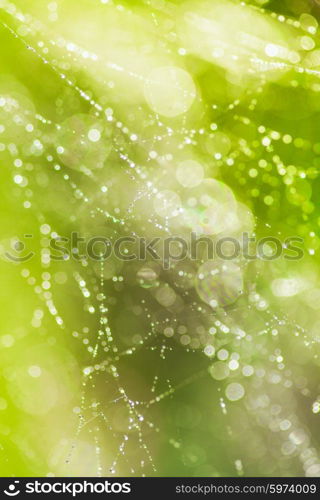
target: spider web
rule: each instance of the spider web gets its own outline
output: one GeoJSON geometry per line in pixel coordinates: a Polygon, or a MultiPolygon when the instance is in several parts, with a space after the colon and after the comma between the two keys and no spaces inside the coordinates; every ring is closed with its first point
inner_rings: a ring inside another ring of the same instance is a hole
{"type": "MultiPolygon", "coordinates": [[[[75,252],[58,263],[50,259],[49,236],[57,240],[77,229],[87,237],[105,234],[113,240],[124,235],[145,237],[184,234],[184,211],[196,188],[185,189],[181,213],[173,217],[167,202],[158,204],[159,195],[170,188],[170,166],[178,158],[195,157],[198,149],[205,178],[220,178],[236,193],[240,227],[254,234],[285,236],[291,228],[272,217],[275,224],[268,224],[264,217],[265,205],[272,204],[275,187],[290,186],[290,178],[317,179],[318,167],[308,171],[301,162],[300,151],[305,150],[304,163],[308,162],[316,143],[271,126],[262,105],[271,80],[292,73],[310,78],[309,87],[315,86],[320,72],[305,65],[289,51],[289,61],[267,59],[268,53],[279,49],[273,43],[263,55],[246,43],[238,49],[224,40],[214,40],[218,49],[224,50],[223,65],[247,63],[249,79],[239,98],[217,101],[198,91],[192,101],[197,110],[190,121],[187,113],[173,124],[140,103],[121,110],[121,95],[116,88],[120,78],[150,83],[144,76],[57,34],[11,2],[2,1],[2,27],[22,51],[29,51],[28,59],[61,84],[57,107],[61,109],[61,120],[51,119],[22,94],[1,90],[1,122],[4,127],[3,145],[14,169],[14,182],[25,193],[24,210],[33,212],[39,224],[38,248],[42,265],[24,264],[21,274],[46,310],[43,321],[54,322],[81,361],[80,402],[72,409],[76,421],[72,439],[61,443],[64,466],[53,461],[46,474],[95,475],[188,475],[273,474],[275,467],[270,457],[282,455],[276,473],[319,475],[318,447],[314,436],[312,414],[317,413],[317,389],[311,372],[308,380],[289,349],[287,362],[284,338],[305,351],[309,361],[317,360],[317,338],[313,338],[288,307],[288,314],[282,312],[264,282],[274,263],[237,261],[245,287],[235,303],[212,306],[209,300],[215,293],[215,285],[199,286],[199,270],[208,263],[204,257],[193,263],[189,257],[166,270],[150,259],[147,263],[89,260],[75,252]],[[91,127],[102,127],[111,144],[111,151],[105,151],[105,135],[91,146],[86,142],[86,166],[82,168],[74,161],[82,144],[67,135],[69,130],[76,136],[91,127]],[[259,204],[261,192],[256,193],[257,164],[266,171],[264,205],[259,204]],[[64,293],[51,282],[56,271],[69,281],[64,293]],[[95,169],[94,163],[109,154],[108,168],[95,169]],[[173,452],[173,465],[164,466],[160,456],[173,452]],[[297,408],[302,398],[309,403],[308,416],[297,408]],[[60,140],[70,141],[71,158],[66,156],[60,140]],[[39,175],[45,172],[49,179],[39,191],[39,175]],[[241,190],[250,185],[250,205],[241,190]],[[289,168],[296,153],[299,166],[289,168]],[[25,130],[21,137],[14,135],[17,127],[25,130]],[[247,438],[257,443],[248,451],[247,438]]],[[[142,1],[145,10],[135,12],[125,5],[101,1],[100,9],[111,9],[135,21],[146,12],[154,29],[181,14],[178,5],[142,1]]],[[[236,1],[223,7],[247,9],[298,36],[306,36],[302,21],[236,1]]],[[[183,63],[189,49],[179,48],[182,39],[159,32],[165,55],[175,61],[174,49],[183,63]]],[[[294,192],[289,192],[297,213],[293,226],[299,220],[310,231],[315,222],[305,209],[301,211],[294,192]]],[[[207,29],[200,9],[190,4],[194,10],[189,12],[192,24],[207,29]]],[[[204,75],[216,64],[219,52],[205,62],[204,75]]],[[[56,21],[58,5],[53,2],[50,8],[51,21],[56,21]]],[[[202,183],[195,194],[201,198],[210,187],[202,183]]],[[[311,237],[309,252],[312,258],[315,252],[311,237]]],[[[316,39],[317,31],[309,19],[312,34],[316,39]]]]}

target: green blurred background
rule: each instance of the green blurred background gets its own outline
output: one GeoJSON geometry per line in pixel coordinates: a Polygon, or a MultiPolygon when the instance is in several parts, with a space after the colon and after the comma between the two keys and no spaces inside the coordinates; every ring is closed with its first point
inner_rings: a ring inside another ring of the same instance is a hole
{"type": "Polygon", "coordinates": [[[320,4],[317,0],[195,1],[27,0],[11,2],[0,0],[0,107],[1,225],[0,442],[1,476],[154,476],[320,476],[318,419],[320,410],[319,364],[320,293],[319,280],[320,50],[318,24],[320,4]],[[52,259],[52,241],[77,231],[87,241],[98,235],[115,242],[121,236],[139,235],[149,240],[169,236],[187,237],[191,231],[215,241],[222,236],[240,239],[244,231],[257,238],[302,238],[303,259],[239,260],[224,265],[201,254],[196,261],[187,258],[166,269],[149,255],[146,261],[94,260],[72,251],[68,242],[64,261],[52,259]]]}

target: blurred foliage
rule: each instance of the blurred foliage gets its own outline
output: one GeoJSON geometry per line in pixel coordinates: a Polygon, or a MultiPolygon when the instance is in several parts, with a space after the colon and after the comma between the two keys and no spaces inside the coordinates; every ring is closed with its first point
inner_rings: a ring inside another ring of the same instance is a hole
{"type": "Polygon", "coordinates": [[[319,1],[315,0],[255,1],[74,0],[38,1],[34,0],[0,1],[0,89],[1,235],[0,428],[1,476],[157,475],[162,476],[320,476],[318,421],[320,409],[319,365],[320,317],[319,257],[320,75],[319,1]],[[147,239],[170,236],[186,237],[192,231],[216,241],[220,235],[239,239],[244,231],[257,238],[302,237],[304,256],[301,260],[238,260],[221,264],[203,257],[174,262],[168,270],[149,257],[147,261],[95,261],[71,252],[63,262],[50,258],[50,240],[69,236],[73,230],[85,237],[104,236],[115,242],[120,236],[139,235],[147,239]],[[33,252],[33,257],[18,263],[7,257],[8,252],[17,259],[33,252]]]}

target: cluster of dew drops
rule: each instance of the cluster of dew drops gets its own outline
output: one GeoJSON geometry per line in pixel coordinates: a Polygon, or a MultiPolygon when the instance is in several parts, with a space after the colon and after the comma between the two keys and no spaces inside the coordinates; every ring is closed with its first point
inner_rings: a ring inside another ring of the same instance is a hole
{"type": "MultiPolygon", "coordinates": [[[[162,435],[161,422],[151,410],[190,384],[209,377],[214,383],[212,391],[218,392],[219,411],[226,420],[227,435],[233,436],[233,406],[242,404],[256,424],[277,437],[279,452],[288,462],[297,455],[306,475],[320,475],[320,460],[310,431],[294,411],[293,378],[278,337],[288,330],[312,350],[316,346],[301,326],[280,311],[258,290],[259,266],[254,266],[249,281],[245,276],[251,264],[241,259],[234,263],[218,264],[203,257],[196,263],[187,259],[164,270],[158,262],[121,264],[102,260],[92,264],[86,257],[65,256],[85,314],[98,320],[98,327],[71,327],[53,294],[52,280],[63,285],[67,274],[60,270],[52,275],[49,240],[59,238],[60,232],[37,201],[37,189],[62,185],[72,198],[71,206],[65,205],[71,224],[87,231],[106,224],[111,235],[147,237],[149,232],[164,237],[194,231],[199,235],[211,236],[215,230],[237,236],[242,230],[254,233],[256,226],[269,226],[236,198],[234,191],[244,189],[253,200],[261,198],[266,209],[280,206],[275,189],[280,185],[285,188],[289,202],[296,207],[301,203],[294,185],[297,180],[304,195],[300,214],[308,233],[308,252],[312,258],[318,246],[312,218],[314,208],[308,190],[308,182],[318,176],[316,167],[305,169],[286,164],[276,146],[319,153],[320,145],[254,121],[254,114],[268,82],[267,73],[288,70],[308,75],[315,92],[318,75],[312,64],[319,56],[316,50],[318,23],[312,15],[305,14],[296,20],[239,2],[243,9],[255,8],[261,15],[297,31],[301,47],[310,59],[306,65],[298,50],[289,50],[284,55],[274,42],[266,43],[263,58],[252,53],[248,56],[248,65],[258,84],[224,107],[206,102],[187,71],[183,69],[189,49],[177,45],[175,55],[182,64],[156,68],[148,79],[92,52],[71,40],[52,35],[41,22],[9,1],[1,0],[0,8],[6,14],[0,24],[39,64],[64,86],[66,99],[72,96],[87,112],[74,112],[59,122],[51,120],[24,95],[0,86],[0,151],[12,158],[12,185],[23,193],[23,210],[34,211],[39,222],[42,271],[40,281],[29,265],[24,264],[21,274],[44,306],[33,313],[32,326],[39,329],[46,314],[52,315],[58,328],[84,345],[87,361],[82,370],[82,397],[73,411],[79,422],[65,463],[71,467],[78,441],[86,431],[94,443],[97,475],[120,474],[146,475],[157,472],[156,452],[152,453],[154,435],[162,435]],[[82,86],[73,75],[95,67],[95,88],[105,87],[114,96],[117,92],[117,78],[105,80],[101,65],[111,74],[143,81],[146,104],[138,109],[143,123],[139,130],[117,118],[117,107],[82,86]],[[121,372],[122,359],[132,359],[142,353],[157,357],[156,369],[148,383],[150,397],[143,402],[132,397],[121,372]],[[125,342],[120,343],[111,325],[114,305],[113,291],[128,298],[133,313],[143,317],[140,335],[124,332],[125,342]],[[181,351],[204,355],[205,368],[187,378],[173,377],[165,362],[181,351]],[[226,125],[230,120],[255,132],[254,139],[229,137],[226,125]],[[193,127],[187,117],[193,105],[205,111],[204,116],[219,115],[219,121],[203,118],[193,127]],[[163,100],[155,81],[168,82],[174,103],[163,100]],[[119,431],[108,414],[120,407],[126,423],[119,431]],[[220,170],[233,171],[233,189],[221,180],[220,170]],[[108,386],[108,403],[99,396],[102,383],[108,386]],[[108,158],[115,164],[110,177],[104,171],[108,158]],[[112,459],[106,451],[105,435],[110,436],[112,459]],[[266,190],[261,195],[261,182],[266,190]]],[[[145,2],[156,30],[162,2],[145,2]]],[[[129,6],[101,0],[101,8],[111,8],[127,15],[132,14],[129,6]]],[[[54,25],[59,19],[59,4],[51,1],[48,5],[48,22],[54,25]]],[[[234,473],[246,474],[245,457],[234,455],[234,473]]],[[[222,57],[238,60],[237,51],[224,54],[221,48],[213,53],[217,65],[222,57]]],[[[295,388],[306,397],[310,397],[307,381],[299,379],[295,388]]],[[[320,412],[320,395],[312,404],[313,414],[320,412]]],[[[166,441],[179,450],[179,439],[168,436],[166,441]]],[[[63,115],[64,99],[56,100],[57,112],[63,115]]],[[[274,286],[279,295],[287,283],[280,280],[274,286]]],[[[41,371],[31,366],[31,376],[41,376],[41,371]]],[[[166,50],[177,44],[170,39],[166,50]]]]}

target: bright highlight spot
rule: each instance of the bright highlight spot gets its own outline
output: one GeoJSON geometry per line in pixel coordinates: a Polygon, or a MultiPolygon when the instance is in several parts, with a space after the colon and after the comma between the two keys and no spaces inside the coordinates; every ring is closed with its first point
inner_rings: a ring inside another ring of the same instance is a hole
{"type": "Polygon", "coordinates": [[[154,112],[167,117],[175,117],[187,112],[193,103],[196,96],[196,90],[195,85],[190,75],[184,70],[178,67],[172,66],[167,66],[154,69],[147,77],[144,87],[144,95],[149,106],[154,112]]]}

